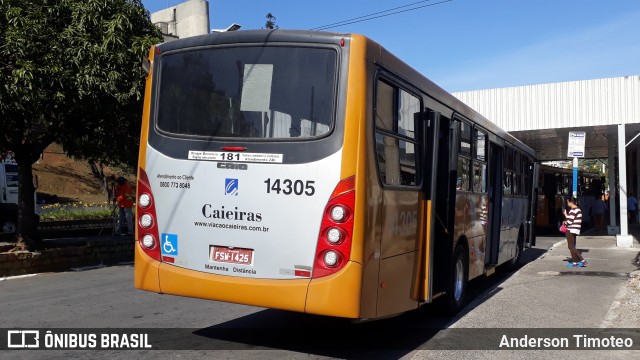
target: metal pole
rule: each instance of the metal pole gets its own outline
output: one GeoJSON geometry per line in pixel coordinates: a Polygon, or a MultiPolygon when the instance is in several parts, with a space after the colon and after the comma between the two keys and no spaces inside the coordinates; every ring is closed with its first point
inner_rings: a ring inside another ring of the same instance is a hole
{"type": "Polygon", "coordinates": [[[574,199],[575,198],[577,198],[578,184],[578,158],[574,156],[573,161],[573,187],[572,191],[574,199]]]}

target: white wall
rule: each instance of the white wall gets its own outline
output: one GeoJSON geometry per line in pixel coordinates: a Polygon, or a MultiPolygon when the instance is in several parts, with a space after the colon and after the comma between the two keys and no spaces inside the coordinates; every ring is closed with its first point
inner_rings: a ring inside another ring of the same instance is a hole
{"type": "Polygon", "coordinates": [[[159,26],[165,35],[170,35],[173,37],[182,38],[199,35],[209,34],[209,2],[205,0],[190,0],[177,5],[151,14],[151,22],[159,26]]]}

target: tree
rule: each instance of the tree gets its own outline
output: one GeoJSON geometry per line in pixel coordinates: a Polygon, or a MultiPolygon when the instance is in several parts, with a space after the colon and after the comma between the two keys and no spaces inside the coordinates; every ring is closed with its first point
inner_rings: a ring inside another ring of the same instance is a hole
{"type": "Polygon", "coordinates": [[[139,139],[144,75],[140,67],[140,61],[152,44],[162,41],[160,32],[150,21],[148,12],[139,0],[0,0],[0,127],[0,151],[13,151],[19,170],[19,198],[16,237],[18,246],[24,249],[37,245],[37,234],[32,167],[46,147],[54,142],[60,143],[68,154],[98,163],[124,163],[135,164],[135,152],[139,139]]]}
{"type": "Polygon", "coordinates": [[[276,17],[272,15],[273,14],[269,12],[266,16],[267,22],[266,20],[265,27],[267,29],[278,29],[278,25],[276,25],[275,20],[276,22],[276,17]]]}

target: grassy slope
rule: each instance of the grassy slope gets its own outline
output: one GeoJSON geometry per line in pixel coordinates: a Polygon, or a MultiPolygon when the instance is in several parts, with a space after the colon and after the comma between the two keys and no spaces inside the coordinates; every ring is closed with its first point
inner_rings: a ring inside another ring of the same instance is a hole
{"type": "MultiPolygon", "coordinates": [[[[84,161],[77,161],[70,158],[65,155],[61,146],[54,144],[46,149],[41,160],[33,166],[34,175],[38,175],[38,181],[39,185],[37,190],[40,199],[42,194],[56,195],[61,202],[72,201],[72,202],[99,203],[107,202],[105,196],[102,192],[98,184],[91,174],[88,164],[84,161]]],[[[107,176],[113,174],[117,176],[122,175],[114,173],[112,169],[104,169],[107,176]]],[[[130,181],[135,180],[130,176],[126,176],[130,181]]]]}

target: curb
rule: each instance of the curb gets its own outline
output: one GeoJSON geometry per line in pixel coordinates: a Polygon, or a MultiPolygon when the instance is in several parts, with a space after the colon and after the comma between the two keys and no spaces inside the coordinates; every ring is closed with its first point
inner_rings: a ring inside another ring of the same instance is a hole
{"type": "Polygon", "coordinates": [[[135,242],[130,236],[125,238],[109,238],[98,241],[89,239],[68,244],[61,243],[56,246],[51,246],[34,252],[24,251],[19,251],[0,253],[0,277],[22,275],[46,272],[66,271],[70,269],[129,261],[133,261],[135,242]]]}

